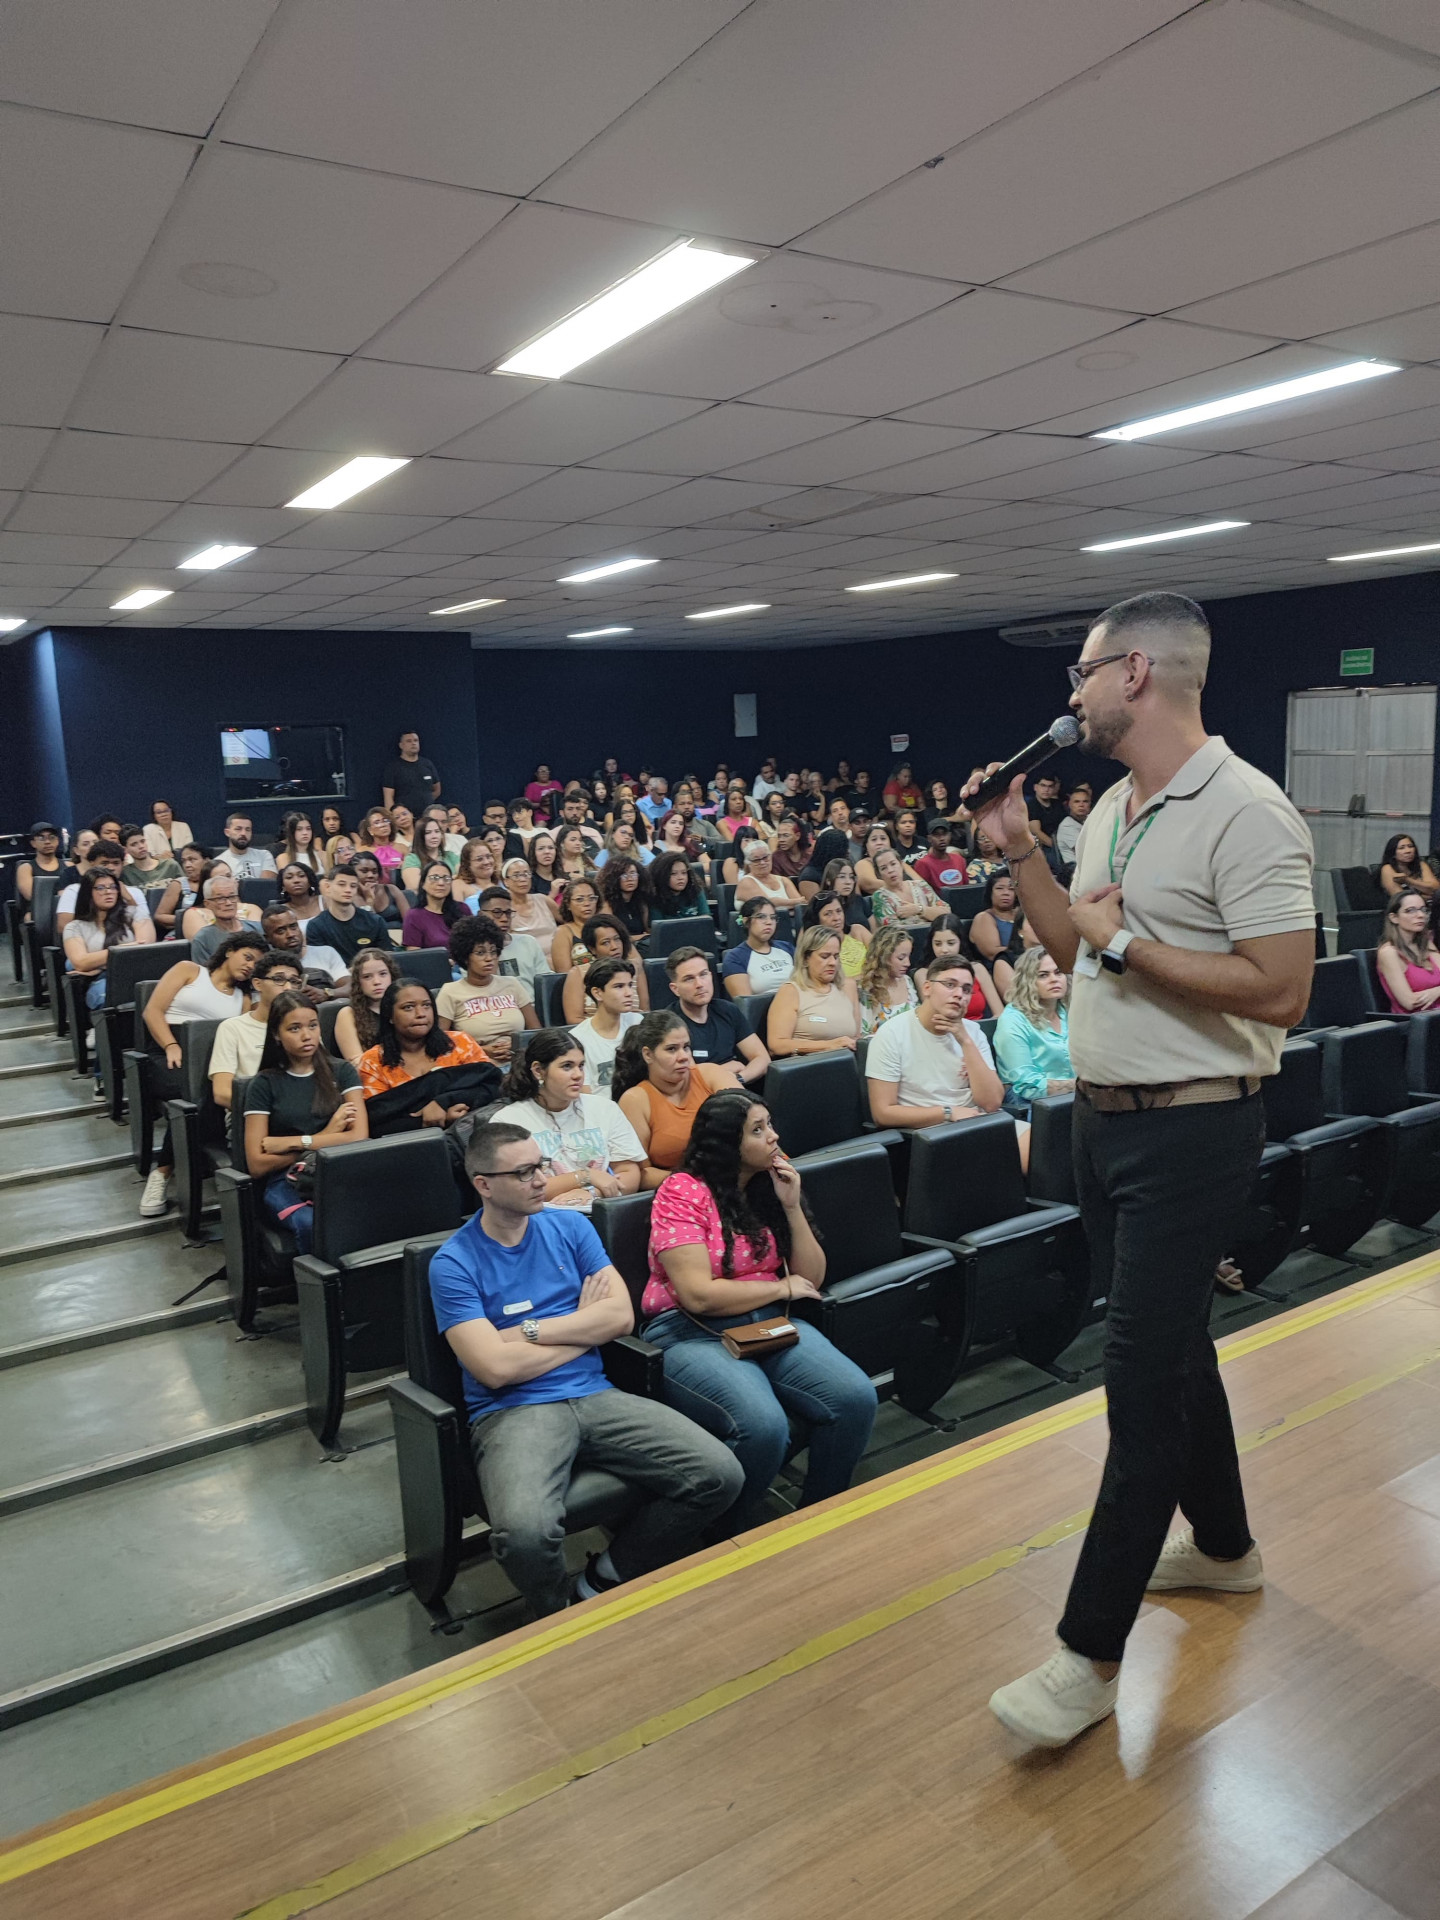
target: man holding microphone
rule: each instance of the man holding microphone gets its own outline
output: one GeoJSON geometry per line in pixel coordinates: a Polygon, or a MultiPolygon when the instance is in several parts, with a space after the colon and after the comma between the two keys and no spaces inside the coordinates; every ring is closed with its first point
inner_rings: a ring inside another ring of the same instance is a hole
{"type": "Polygon", "coordinates": [[[1247,1593],[1263,1585],[1260,1555],[1249,1530],[1230,1413],[1207,1323],[1215,1276],[1265,1143],[1260,1081],[1277,1070],[1285,1033],[1306,1011],[1315,950],[1310,832],[1280,788],[1205,731],[1200,711],[1211,640],[1202,608],[1180,594],[1147,593],[1112,606],[1094,622],[1071,678],[1082,751],[1119,761],[1130,771],[1097,802],[1082,827],[1069,897],[1052,876],[1031,832],[1020,778],[978,817],[1006,853],[1028,923],[1060,966],[1075,976],[1068,1030],[1076,1078],[1074,1172],[1098,1291],[1108,1299],[1104,1371],[1111,1439],[1102,1482],[1050,1660],[993,1694],[991,1708],[1006,1727],[1036,1745],[1060,1747],[1114,1711],[1124,1644],[1147,1592],[1200,1587],[1247,1593]],[[1190,1525],[1166,1541],[1176,1504],[1190,1525]]]}

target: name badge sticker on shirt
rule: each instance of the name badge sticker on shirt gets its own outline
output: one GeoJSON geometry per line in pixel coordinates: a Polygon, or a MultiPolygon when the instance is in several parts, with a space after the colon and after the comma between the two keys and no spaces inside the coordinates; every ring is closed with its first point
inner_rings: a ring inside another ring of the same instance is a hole
{"type": "Polygon", "coordinates": [[[527,1299],[517,1303],[503,1305],[502,1312],[506,1315],[517,1315],[531,1312],[533,1308],[533,1302],[527,1299]]]}
{"type": "Polygon", "coordinates": [[[1079,944],[1073,970],[1075,974],[1088,978],[1098,978],[1102,970],[1099,956],[1089,943],[1082,939],[1079,944]]]}

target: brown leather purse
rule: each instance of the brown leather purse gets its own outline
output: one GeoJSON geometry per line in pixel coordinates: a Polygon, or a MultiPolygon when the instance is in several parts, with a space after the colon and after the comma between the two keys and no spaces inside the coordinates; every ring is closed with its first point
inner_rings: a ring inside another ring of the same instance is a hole
{"type": "Polygon", "coordinates": [[[738,1359],[760,1360],[795,1346],[799,1340],[798,1328],[787,1318],[775,1318],[736,1326],[720,1331],[720,1339],[727,1352],[738,1359]]]}

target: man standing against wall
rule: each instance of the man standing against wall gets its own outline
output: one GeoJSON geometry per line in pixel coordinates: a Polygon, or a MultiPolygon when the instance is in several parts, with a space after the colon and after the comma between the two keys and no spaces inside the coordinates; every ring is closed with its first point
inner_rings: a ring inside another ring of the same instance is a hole
{"type": "Polygon", "coordinates": [[[409,729],[398,738],[398,757],[387,764],[381,778],[383,804],[388,810],[398,804],[406,807],[418,818],[425,808],[440,797],[441,782],[438,770],[432,761],[420,755],[419,734],[409,729]]]}

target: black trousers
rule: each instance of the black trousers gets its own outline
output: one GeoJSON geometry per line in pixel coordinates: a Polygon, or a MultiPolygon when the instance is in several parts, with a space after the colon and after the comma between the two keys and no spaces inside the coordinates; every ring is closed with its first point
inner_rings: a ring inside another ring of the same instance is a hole
{"type": "Polygon", "coordinates": [[[1074,1110],[1073,1147],[1078,1194],[1098,1291],[1108,1298],[1104,1369],[1111,1440],[1099,1493],[1058,1631],[1069,1648],[1098,1662],[1119,1661],[1177,1504],[1191,1524],[1200,1551],[1222,1558],[1240,1558],[1251,1544],[1230,1412],[1208,1323],[1216,1265],[1229,1249],[1230,1230],[1254,1180],[1265,1138],[1261,1099],[1103,1114],[1077,1093],[1074,1110]]]}

